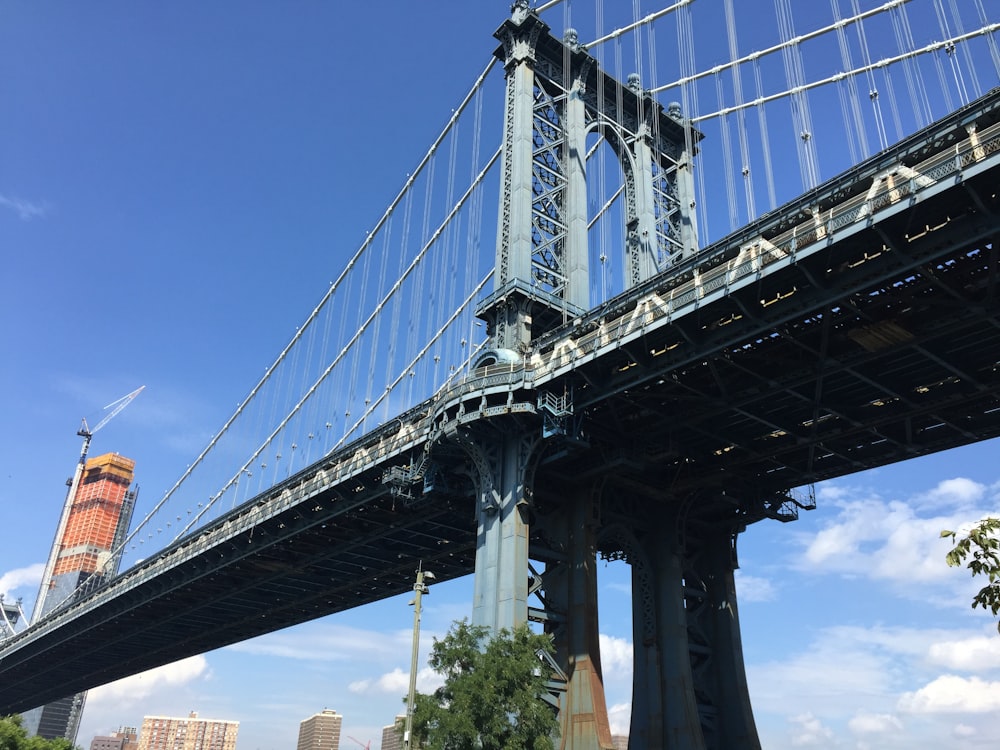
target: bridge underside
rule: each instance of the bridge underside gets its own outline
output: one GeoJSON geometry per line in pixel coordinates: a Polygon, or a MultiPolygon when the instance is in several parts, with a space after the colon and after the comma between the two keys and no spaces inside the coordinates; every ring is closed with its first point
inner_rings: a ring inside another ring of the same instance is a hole
{"type": "Polygon", "coordinates": [[[2,713],[21,711],[67,693],[91,687],[189,656],[412,590],[415,560],[422,559],[442,581],[467,574],[473,566],[475,537],[472,506],[439,493],[432,502],[410,507],[382,487],[380,467],[353,479],[350,488],[329,489],[262,522],[221,545],[211,547],[184,564],[121,593],[108,604],[77,619],[68,638],[65,634],[41,646],[44,659],[32,659],[31,652],[3,659],[2,713]]]}
{"type": "MultiPolygon", "coordinates": [[[[705,737],[691,739],[689,747],[738,747],[725,739],[752,730],[752,716],[720,721],[708,714],[726,698],[726,679],[741,676],[742,664],[727,663],[717,644],[739,655],[738,627],[698,610],[702,601],[726,599],[735,624],[732,539],[750,522],[795,516],[789,490],[823,480],[1000,435],[1000,309],[997,300],[1000,213],[994,169],[958,181],[932,198],[914,204],[544,384],[512,373],[509,387],[489,393],[473,380],[444,412],[424,404],[420,423],[426,442],[414,441],[407,455],[374,461],[337,482],[269,511],[250,527],[216,542],[149,580],[119,583],[116,596],[60,628],[29,639],[22,636],[0,658],[0,713],[20,711],[145,669],[410,590],[417,560],[446,580],[473,571],[481,501],[467,449],[438,423],[447,416],[456,425],[475,405],[503,418],[493,421],[509,434],[546,435],[537,449],[530,490],[522,507],[532,555],[556,572],[569,544],[584,563],[595,552],[628,560],[634,567],[637,691],[649,716],[698,711],[700,718],[676,716],[656,731],[699,722],[705,737]],[[546,416],[541,408],[504,413],[506,403],[538,404],[541,391],[564,394],[573,408],[546,416]],[[665,625],[672,617],[682,617],[682,654],[658,636],[642,630],[665,625]],[[688,704],[659,704],[648,697],[657,690],[665,696],[678,680],[690,679],[688,704]],[[578,517],[576,529],[598,521],[604,531],[573,538],[561,518],[578,517]],[[657,588],[675,587],[673,603],[656,603],[657,588]],[[393,468],[414,481],[387,482],[393,468]],[[660,638],[659,653],[650,655],[646,643],[660,638]],[[416,472],[423,455],[433,466],[416,472]]],[[[564,576],[561,605],[594,607],[587,578],[564,576]]],[[[281,486],[237,511],[272,508],[282,491],[281,486]]],[[[338,457],[315,464],[291,481],[317,474],[338,457]]],[[[593,640],[587,633],[566,634],[567,643],[593,640]]],[[[207,539],[226,519],[198,534],[207,539]]],[[[599,656],[591,666],[599,687],[599,656]]]]}
{"type": "Polygon", "coordinates": [[[550,468],[568,478],[607,476],[607,481],[642,496],[733,493],[769,502],[793,488],[1000,435],[1000,322],[997,299],[999,223],[995,188],[989,174],[960,186],[935,204],[922,204],[838,243],[829,253],[816,253],[792,265],[785,274],[765,278],[617,350],[617,354],[574,371],[574,398],[587,450],[570,451],[550,468]]]}

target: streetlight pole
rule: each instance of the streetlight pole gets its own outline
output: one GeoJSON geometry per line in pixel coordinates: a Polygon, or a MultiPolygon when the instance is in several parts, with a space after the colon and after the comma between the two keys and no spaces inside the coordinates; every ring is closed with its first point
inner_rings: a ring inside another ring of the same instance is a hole
{"type": "Polygon", "coordinates": [[[416,685],[419,645],[419,636],[421,612],[421,596],[430,592],[424,581],[432,581],[436,578],[431,571],[422,571],[422,561],[418,566],[414,587],[415,597],[410,603],[414,608],[413,637],[412,641],[411,662],[403,743],[403,750],[411,750],[411,737],[416,685]]]}

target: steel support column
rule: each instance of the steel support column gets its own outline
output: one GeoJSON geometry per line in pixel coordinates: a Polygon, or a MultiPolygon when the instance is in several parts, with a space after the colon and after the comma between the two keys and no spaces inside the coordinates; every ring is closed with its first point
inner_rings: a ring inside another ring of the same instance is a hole
{"type": "Polygon", "coordinates": [[[604,750],[613,748],[600,662],[596,564],[596,530],[599,523],[596,500],[589,490],[571,490],[563,505],[550,519],[545,531],[550,542],[565,552],[565,559],[546,566],[543,578],[548,614],[556,616],[547,623],[547,631],[552,633],[556,649],[555,658],[566,677],[565,691],[560,695],[559,713],[562,750],[604,750]]]}
{"type": "Polygon", "coordinates": [[[719,524],[700,529],[696,550],[688,550],[685,576],[688,589],[698,592],[699,606],[688,606],[689,636],[692,642],[696,640],[695,631],[708,641],[710,652],[694,672],[696,693],[708,696],[715,729],[709,721],[705,725],[707,747],[731,750],[761,750],[753,717],[746,679],[739,625],[734,576],[736,566],[735,535],[727,526],[719,524]]]}
{"type": "Polygon", "coordinates": [[[583,99],[586,89],[586,83],[582,76],[588,65],[575,67],[573,71],[574,77],[564,110],[564,118],[566,145],[563,167],[566,181],[566,200],[563,212],[563,218],[566,225],[566,241],[563,261],[566,278],[566,287],[563,297],[570,305],[583,309],[590,309],[587,191],[586,162],[586,111],[583,99]]]}
{"type": "Polygon", "coordinates": [[[485,434],[466,442],[466,447],[477,468],[477,540],[472,621],[474,625],[485,626],[495,633],[527,622],[527,605],[529,576],[528,553],[527,493],[526,478],[533,449],[537,441],[522,431],[512,430],[508,432],[485,434]]]}
{"type": "MultiPolygon", "coordinates": [[[[530,287],[533,246],[532,233],[533,187],[532,166],[533,162],[534,48],[538,37],[547,27],[518,4],[514,5],[513,18],[502,26],[497,36],[504,42],[506,53],[506,83],[500,207],[496,243],[495,285],[497,290],[512,288],[519,282],[530,287]]],[[[494,344],[497,348],[518,351],[531,340],[531,318],[529,305],[518,296],[495,303],[488,319],[494,344]]]]}
{"type": "Polygon", "coordinates": [[[661,747],[673,750],[705,750],[694,687],[688,637],[682,558],[674,519],[661,519],[644,532],[637,530],[636,535],[640,540],[641,567],[633,566],[634,695],[643,692],[642,700],[633,702],[630,736],[631,748],[661,747]]]}
{"type": "Polygon", "coordinates": [[[671,750],[760,750],[746,684],[739,630],[733,573],[735,567],[734,536],[730,522],[722,520],[692,520],[683,516],[684,505],[672,505],[660,512],[636,517],[600,529],[601,554],[628,562],[632,571],[633,639],[633,692],[630,737],[631,749],[664,748],[671,750]]]}
{"type": "MultiPolygon", "coordinates": [[[[630,150],[621,156],[626,176],[626,186],[632,193],[626,200],[632,214],[626,217],[626,248],[627,276],[630,286],[636,286],[659,272],[658,259],[659,251],[657,239],[655,202],[653,192],[653,152],[650,141],[649,125],[640,113],[639,120],[639,130],[630,150]]],[[[629,85],[639,91],[638,75],[634,73],[629,85]]],[[[639,97],[640,106],[653,104],[639,97]]]]}

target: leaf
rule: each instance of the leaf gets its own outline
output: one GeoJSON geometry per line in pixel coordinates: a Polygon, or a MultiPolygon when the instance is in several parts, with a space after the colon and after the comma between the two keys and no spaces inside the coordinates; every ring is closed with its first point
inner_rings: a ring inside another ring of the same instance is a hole
{"type": "Polygon", "coordinates": [[[996,616],[1000,610],[1000,537],[996,534],[1000,528],[1000,518],[987,517],[981,520],[964,537],[957,539],[957,533],[946,529],[940,533],[941,538],[950,538],[956,541],[953,548],[945,555],[946,563],[951,567],[959,567],[971,553],[971,559],[966,566],[974,577],[985,576],[990,583],[976,594],[972,601],[972,608],[982,607],[991,611],[996,616]]]}

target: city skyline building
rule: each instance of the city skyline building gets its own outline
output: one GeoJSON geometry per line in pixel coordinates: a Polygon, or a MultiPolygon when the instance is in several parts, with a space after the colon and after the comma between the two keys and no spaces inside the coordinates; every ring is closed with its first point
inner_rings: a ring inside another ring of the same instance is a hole
{"type": "Polygon", "coordinates": [[[97,736],[93,737],[90,745],[90,750],[134,750],[138,739],[138,730],[134,727],[127,727],[123,726],[117,731],[105,736],[97,736]]]}
{"type": "MultiPolygon", "coordinates": [[[[120,555],[116,554],[126,535],[134,507],[135,493],[131,488],[134,475],[135,461],[115,453],[108,453],[85,460],[90,435],[82,432],[86,439],[80,462],[73,477],[68,482],[69,488],[31,619],[36,622],[73,597],[82,585],[95,586],[117,572],[120,555]]],[[[86,698],[85,691],[32,709],[23,714],[25,728],[29,734],[49,739],[63,737],[75,745],[86,698]]]]}
{"type": "Polygon", "coordinates": [[[137,750],[235,750],[239,727],[239,721],[199,718],[197,711],[192,711],[187,718],[160,716],[145,716],[139,734],[137,750]]]}
{"type": "Polygon", "coordinates": [[[383,727],[381,742],[381,750],[402,750],[402,728],[405,723],[405,715],[397,715],[393,724],[383,727]]]}
{"type": "Polygon", "coordinates": [[[330,709],[324,710],[300,722],[300,726],[297,744],[297,750],[339,750],[343,716],[330,709]]]}

